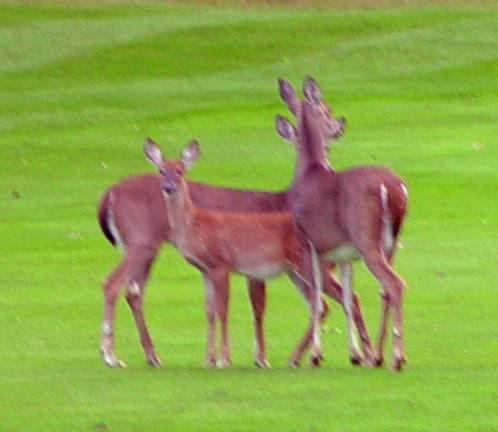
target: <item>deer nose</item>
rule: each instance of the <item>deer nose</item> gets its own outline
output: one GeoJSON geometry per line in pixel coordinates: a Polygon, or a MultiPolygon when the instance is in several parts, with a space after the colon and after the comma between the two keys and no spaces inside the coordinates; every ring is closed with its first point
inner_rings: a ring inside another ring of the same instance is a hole
{"type": "Polygon", "coordinates": [[[347,121],[348,120],[344,117],[340,117],[338,120],[341,124],[342,125],[346,125],[347,121]]]}
{"type": "Polygon", "coordinates": [[[163,186],[163,190],[168,194],[169,194],[175,191],[176,189],[174,184],[170,182],[166,182],[163,186]]]}

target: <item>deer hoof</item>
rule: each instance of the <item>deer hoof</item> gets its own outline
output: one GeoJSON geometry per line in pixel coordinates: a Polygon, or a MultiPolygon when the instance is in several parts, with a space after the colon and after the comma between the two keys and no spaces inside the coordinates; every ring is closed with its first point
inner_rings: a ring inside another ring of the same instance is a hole
{"type": "Polygon", "coordinates": [[[205,368],[211,368],[216,367],[216,359],[213,357],[209,357],[208,359],[207,357],[204,363],[205,368]]]}
{"type": "Polygon", "coordinates": [[[392,362],[391,369],[394,372],[400,372],[405,364],[406,364],[406,360],[404,356],[395,356],[392,362]]]}
{"type": "Polygon", "coordinates": [[[117,358],[113,353],[108,351],[104,349],[101,349],[101,356],[104,362],[108,367],[113,368],[125,368],[127,367],[125,363],[117,358]]]}
{"type": "Polygon", "coordinates": [[[362,366],[363,363],[362,360],[361,356],[352,355],[351,357],[350,355],[350,361],[353,366],[358,367],[362,366]]]}
{"type": "Polygon", "coordinates": [[[363,365],[367,366],[368,367],[374,367],[375,365],[375,359],[372,353],[366,353],[363,359],[363,365]]]}
{"type": "Polygon", "coordinates": [[[257,368],[266,369],[271,367],[270,363],[265,359],[256,359],[254,363],[254,364],[257,368]]]}
{"type": "Polygon", "coordinates": [[[300,364],[298,360],[290,359],[288,362],[288,366],[291,368],[295,369],[300,367],[300,364]]]}
{"type": "Polygon", "coordinates": [[[231,361],[227,358],[223,359],[220,359],[217,364],[218,369],[225,369],[229,367],[231,362],[229,362],[231,361]]]}
{"type": "Polygon", "coordinates": [[[320,365],[323,360],[323,356],[320,354],[316,355],[312,355],[310,359],[310,364],[312,368],[316,368],[320,366],[320,365]]]}
{"type": "Polygon", "coordinates": [[[383,366],[384,364],[384,360],[383,356],[379,355],[378,355],[374,357],[372,365],[377,368],[379,368],[383,366]]]}
{"type": "Polygon", "coordinates": [[[160,359],[154,354],[154,355],[147,356],[146,361],[148,365],[155,368],[159,368],[163,367],[163,365],[160,359]]]}

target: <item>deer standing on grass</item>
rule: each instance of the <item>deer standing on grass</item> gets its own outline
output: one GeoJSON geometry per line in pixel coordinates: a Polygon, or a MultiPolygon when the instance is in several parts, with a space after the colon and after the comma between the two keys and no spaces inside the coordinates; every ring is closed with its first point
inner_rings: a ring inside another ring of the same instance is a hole
{"type": "Polygon", "coordinates": [[[176,161],[164,159],[160,149],[152,140],[148,139],[144,147],[146,158],[157,167],[162,178],[164,195],[166,202],[167,214],[171,227],[171,241],[184,258],[201,272],[204,281],[206,317],[208,322],[207,339],[207,350],[205,363],[207,367],[217,365],[222,368],[227,367],[230,362],[227,315],[229,291],[229,272],[235,272],[259,280],[286,273],[296,286],[303,294],[310,308],[312,331],[312,359],[320,358],[319,323],[322,299],[318,296],[310,295],[308,291],[313,290],[313,269],[311,263],[310,247],[296,237],[292,217],[289,212],[257,213],[242,213],[203,209],[195,206],[190,198],[189,187],[184,177],[189,166],[199,157],[199,144],[194,140],[184,148],[180,159],[176,161]],[[215,339],[215,322],[217,318],[220,322],[221,332],[221,345],[219,362],[216,361],[215,339]]]}
{"type": "MultiPolygon", "coordinates": [[[[380,284],[382,304],[379,334],[376,346],[375,363],[380,366],[383,362],[383,356],[389,308],[393,313],[393,350],[392,369],[399,372],[405,362],[403,342],[402,307],[402,296],[405,283],[396,273],[391,266],[397,238],[406,213],[407,201],[407,190],[403,180],[385,168],[372,166],[363,166],[339,172],[333,171],[325,157],[325,139],[318,121],[324,108],[319,88],[314,79],[307,77],[303,89],[305,101],[298,101],[292,93],[286,103],[298,119],[297,132],[297,144],[298,158],[293,181],[288,194],[289,203],[296,223],[314,247],[312,253],[316,263],[318,255],[332,260],[340,265],[345,308],[348,318],[348,326],[351,326],[350,304],[351,282],[351,260],[361,258],[380,284]]],[[[318,285],[321,272],[317,266],[316,276],[318,285]]],[[[356,343],[350,338],[350,344],[356,343]]]]}
{"type": "MultiPolygon", "coordinates": [[[[104,362],[111,367],[121,367],[125,364],[116,357],[114,350],[114,317],[115,305],[123,285],[128,287],[125,296],[133,314],[147,362],[156,368],[161,365],[146,325],[143,309],[144,290],[152,265],[163,242],[170,241],[171,233],[165,201],[162,194],[161,177],[155,174],[142,174],[124,179],[112,186],[103,194],[98,210],[98,219],[102,230],[109,241],[114,245],[123,248],[123,258],[103,283],[104,299],[104,311],[102,333],[101,352],[104,362]]],[[[194,204],[199,207],[224,211],[257,212],[280,212],[289,210],[287,195],[288,191],[274,193],[270,192],[230,189],[203,184],[188,182],[190,196],[194,204]]],[[[248,278],[248,291],[253,313],[255,329],[255,364],[260,367],[268,367],[265,349],[263,324],[266,296],[265,281],[248,278]]],[[[373,353],[357,296],[353,293],[353,313],[354,321],[360,337],[365,362],[369,365],[373,360],[373,353]]],[[[326,139],[337,139],[342,136],[345,123],[344,119],[337,120],[332,117],[328,108],[324,105],[319,121],[326,139]]],[[[341,286],[324,270],[324,293],[344,306],[341,286]]],[[[309,331],[288,362],[294,366],[299,365],[299,360],[310,342],[311,333],[309,331]]],[[[281,96],[288,105],[297,101],[289,84],[280,79],[279,83],[281,96]],[[294,102],[289,102],[290,95],[294,97],[294,102]]],[[[352,364],[359,364],[363,358],[356,347],[351,347],[350,356],[352,364]]],[[[287,135],[281,133],[284,139],[293,140],[295,136],[291,137],[287,127],[287,135]]]]}

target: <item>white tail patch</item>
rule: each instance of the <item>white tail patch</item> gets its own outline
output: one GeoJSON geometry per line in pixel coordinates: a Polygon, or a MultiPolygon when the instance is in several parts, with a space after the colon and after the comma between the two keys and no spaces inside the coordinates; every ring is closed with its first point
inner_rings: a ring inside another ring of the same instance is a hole
{"type": "Polygon", "coordinates": [[[406,198],[407,199],[408,199],[408,195],[409,196],[407,187],[403,184],[401,182],[400,186],[406,198]]]}
{"type": "Polygon", "coordinates": [[[382,208],[382,227],[381,246],[384,251],[390,253],[394,246],[394,240],[392,222],[392,218],[389,211],[388,204],[388,193],[387,189],[383,183],[382,183],[380,187],[380,191],[382,208]]]}
{"type": "Polygon", "coordinates": [[[107,221],[109,229],[114,238],[116,243],[116,247],[120,249],[123,247],[123,242],[120,234],[114,221],[113,209],[113,205],[115,201],[115,197],[112,191],[110,193],[108,210],[107,215],[107,221]]]}

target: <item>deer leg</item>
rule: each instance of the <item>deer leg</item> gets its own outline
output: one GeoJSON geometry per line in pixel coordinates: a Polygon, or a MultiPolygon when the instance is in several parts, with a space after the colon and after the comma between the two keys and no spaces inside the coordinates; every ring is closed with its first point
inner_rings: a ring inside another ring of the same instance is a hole
{"type": "Polygon", "coordinates": [[[297,367],[299,364],[299,360],[306,347],[311,344],[311,356],[310,360],[312,367],[317,367],[323,359],[321,352],[319,328],[320,321],[326,314],[328,307],[325,309],[324,303],[321,297],[322,275],[319,257],[311,244],[308,244],[309,249],[302,247],[302,260],[297,260],[294,264],[294,269],[288,273],[288,275],[302,294],[308,305],[310,310],[310,326],[308,331],[303,338],[294,351],[289,361],[290,367],[297,367]]]}
{"type": "Polygon", "coordinates": [[[264,281],[261,281],[253,279],[248,279],[248,290],[253,314],[255,331],[254,348],[254,360],[255,366],[262,368],[268,368],[270,365],[266,357],[264,335],[263,321],[266,303],[266,287],[264,281]]]}
{"type": "Polygon", "coordinates": [[[124,363],[117,358],[114,352],[114,333],[113,335],[115,306],[121,287],[129,280],[130,272],[130,268],[133,262],[135,255],[133,251],[127,250],[120,263],[106,279],[102,285],[104,297],[104,304],[101,345],[100,350],[103,361],[110,367],[127,367],[124,363]]]}
{"type": "Polygon", "coordinates": [[[402,279],[393,269],[390,264],[394,253],[397,231],[393,231],[392,216],[389,211],[388,201],[389,199],[388,192],[384,184],[380,184],[380,200],[365,201],[365,207],[356,209],[352,214],[350,235],[360,255],[370,271],[374,275],[381,285],[382,306],[379,335],[376,346],[375,363],[379,366],[383,361],[383,355],[389,309],[392,309],[393,317],[393,349],[392,370],[400,371],[405,362],[403,342],[402,305],[402,299],[405,283],[402,279]],[[369,217],[365,218],[366,213],[369,217]]]}
{"type": "Polygon", "coordinates": [[[221,336],[220,357],[217,366],[222,369],[227,368],[230,364],[230,355],[228,333],[228,324],[227,320],[228,316],[229,286],[228,273],[224,271],[221,271],[216,274],[215,285],[216,283],[215,302],[215,306],[216,316],[220,323],[221,336]]]}
{"type": "Polygon", "coordinates": [[[157,248],[142,251],[139,261],[135,263],[135,268],[132,274],[126,295],[126,299],[133,314],[136,326],[139,333],[140,339],[145,355],[147,363],[154,367],[158,367],[162,366],[161,362],[155,352],[152,340],[148,331],[143,311],[143,300],[145,284],[149,275],[151,266],[156,256],[157,248]]]}
{"type": "MultiPolygon", "coordinates": [[[[299,367],[301,358],[306,349],[310,346],[312,340],[313,334],[313,324],[311,319],[309,326],[303,337],[297,346],[294,350],[288,362],[289,366],[294,368],[299,367]]],[[[309,286],[298,277],[294,275],[290,274],[290,278],[298,288],[301,293],[306,301],[307,304],[310,305],[312,300],[311,299],[312,293],[309,286]]],[[[320,323],[324,320],[329,310],[328,306],[322,299],[322,310],[320,318],[320,323]]]]}
{"type": "MultiPolygon", "coordinates": [[[[389,292],[381,288],[380,292],[382,305],[381,310],[381,319],[376,347],[375,366],[379,367],[384,364],[383,354],[387,332],[387,326],[391,301],[389,292]]],[[[401,370],[402,365],[407,362],[401,346],[401,356],[394,356],[393,363],[393,370],[401,370]]],[[[396,250],[396,242],[393,247],[389,250],[384,251],[387,261],[390,266],[392,265],[393,257],[396,250]]],[[[401,333],[394,331],[397,324],[393,323],[394,327],[393,332],[393,345],[396,354],[396,345],[399,339],[396,335],[401,333]]],[[[398,323],[398,328],[402,328],[399,325],[398,323]]]]}
{"type": "Polygon", "coordinates": [[[389,308],[393,309],[393,348],[392,371],[400,371],[403,365],[406,361],[404,354],[403,338],[402,311],[402,296],[405,285],[405,283],[390,266],[382,253],[377,253],[370,257],[364,257],[364,261],[371,272],[379,281],[382,287],[382,297],[383,305],[382,309],[381,326],[377,348],[376,359],[382,363],[384,342],[387,323],[387,317],[389,308]]]}
{"type": "Polygon", "coordinates": [[[355,335],[353,329],[352,297],[351,280],[351,275],[352,267],[350,262],[345,262],[340,264],[341,274],[341,282],[343,298],[343,302],[346,318],[346,323],[348,334],[349,349],[350,355],[350,360],[353,365],[361,365],[361,356],[359,352],[355,335]]]}
{"type": "MultiPolygon", "coordinates": [[[[370,340],[363,318],[357,294],[353,292],[352,295],[352,310],[354,322],[360,337],[362,349],[366,364],[372,364],[374,360],[372,346],[370,340]]],[[[344,308],[342,289],[340,285],[325,267],[323,273],[324,282],[323,286],[324,294],[334,300],[344,308]]],[[[293,354],[288,363],[294,366],[299,365],[300,359],[305,350],[309,347],[311,340],[312,330],[310,329],[307,334],[293,354]]],[[[325,319],[328,309],[327,305],[324,301],[322,306],[326,309],[321,313],[321,323],[325,319]]]]}
{"type": "Polygon", "coordinates": [[[319,329],[322,302],[321,295],[323,288],[323,283],[321,261],[318,253],[311,242],[309,240],[309,245],[311,257],[311,263],[313,278],[311,304],[312,325],[313,331],[312,341],[310,362],[313,368],[319,366],[321,360],[323,359],[321,350],[320,327],[319,329]]]}
{"type": "Polygon", "coordinates": [[[216,313],[215,300],[215,285],[211,278],[206,273],[202,273],[205,291],[205,310],[207,322],[207,345],[205,361],[205,367],[209,368],[216,366],[215,331],[216,333],[215,324],[216,313]]]}
{"type": "MultiPolygon", "coordinates": [[[[359,301],[357,294],[352,290],[352,311],[354,323],[360,337],[362,350],[364,357],[365,364],[372,365],[374,357],[372,347],[366,326],[363,318],[359,301]]],[[[343,290],[341,286],[329,272],[324,272],[324,293],[333,299],[342,306],[344,311],[343,290]]]]}
{"type": "Polygon", "coordinates": [[[380,292],[381,300],[381,315],[379,327],[378,336],[376,343],[376,351],[374,359],[374,366],[379,367],[383,366],[384,362],[384,349],[387,331],[387,326],[389,315],[389,294],[381,288],[380,292]]]}
{"type": "Polygon", "coordinates": [[[353,316],[354,322],[356,327],[361,341],[361,345],[364,357],[364,361],[366,365],[372,366],[374,363],[374,356],[372,347],[371,343],[362,314],[358,296],[354,291],[352,294],[353,305],[352,303],[353,311],[353,316]]]}

